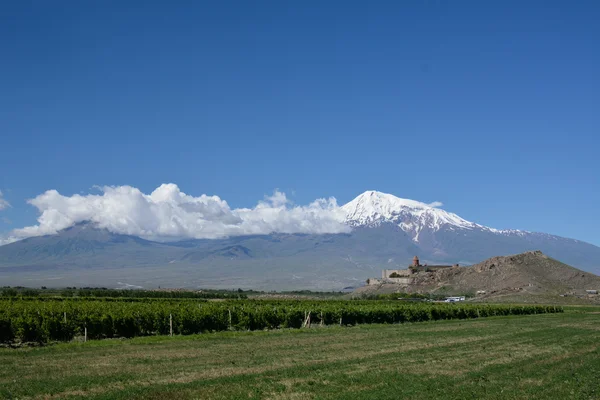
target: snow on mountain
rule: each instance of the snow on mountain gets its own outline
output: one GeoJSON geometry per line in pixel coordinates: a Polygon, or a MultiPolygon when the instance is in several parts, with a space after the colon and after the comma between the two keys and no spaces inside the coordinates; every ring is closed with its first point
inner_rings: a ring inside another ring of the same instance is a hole
{"type": "Polygon", "coordinates": [[[366,191],[342,207],[346,214],[346,223],[355,227],[360,226],[375,227],[385,223],[394,223],[411,236],[415,242],[419,242],[419,234],[425,229],[434,232],[444,229],[454,230],[459,229],[475,229],[504,234],[519,234],[520,230],[502,231],[477,224],[466,220],[457,215],[421,202],[408,199],[404,199],[388,194],[376,191],[366,191]]]}

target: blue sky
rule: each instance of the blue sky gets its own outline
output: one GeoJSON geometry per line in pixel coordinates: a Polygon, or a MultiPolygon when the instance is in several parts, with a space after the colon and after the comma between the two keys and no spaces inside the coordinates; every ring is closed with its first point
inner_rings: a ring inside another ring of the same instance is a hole
{"type": "Polygon", "coordinates": [[[0,234],[35,223],[39,212],[25,201],[53,188],[65,196],[93,192],[93,185],[131,185],[148,194],[163,183],[175,183],[185,193],[218,195],[233,207],[251,207],[278,188],[297,204],[307,204],[317,198],[334,196],[341,205],[369,188],[424,202],[442,201],[445,209],[472,221],[498,228],[518,228],[572,237],[600,245],[598,228],[600,123],[600,2],[519,1],[321,2],[144,2],[123,1],[57,2],[4,2],[0,7],[0,191],[11,206],[0,211],[0,234]]]}

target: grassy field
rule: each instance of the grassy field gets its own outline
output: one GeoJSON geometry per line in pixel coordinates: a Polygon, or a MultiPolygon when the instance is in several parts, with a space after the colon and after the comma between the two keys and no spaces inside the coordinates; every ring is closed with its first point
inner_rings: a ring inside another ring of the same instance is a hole
{"type": "Polygon", "coordinates": [[[456,320],[395,325],[365,325],[344,328],[331,327],[263,332],[232,332],[176,337],[150,337],[125,340],[110,340],[62,344],[40,348],[0,349],[0,398],[82,398],[115,399],[145,398],[156,399],[228,399],[232,398],[291,399],[471,399],[600,399],[600,313],[594,309],[574,308],[562,314],[499,317],[471,320],[456,320]]]}

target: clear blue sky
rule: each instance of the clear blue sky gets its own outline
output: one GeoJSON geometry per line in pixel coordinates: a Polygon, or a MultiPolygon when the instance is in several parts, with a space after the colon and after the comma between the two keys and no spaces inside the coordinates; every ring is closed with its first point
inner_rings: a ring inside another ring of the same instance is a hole
{"type": "Polygon", "coordinates": [[[66,195],[89,191],[93,185],[132,185],[148,193],[163,182],[173,182],[190,195],[217,194],[234,207],[251,206],[278,187],[300,205],[324,196],[334,196],[343,204],[363,191],[373,189],[424,202],[442,201],[446,210],[487,226],[542,231],[600,244],[599,214],[600,194],[600,1],[432,1],[409,2],[287,1],[152,2],[126,1],[4,1],[0,6],[0,189],[13,207],[0,211],[0,233],[34,223],[38,212],[24,201],[52,188],[66,195]]]}

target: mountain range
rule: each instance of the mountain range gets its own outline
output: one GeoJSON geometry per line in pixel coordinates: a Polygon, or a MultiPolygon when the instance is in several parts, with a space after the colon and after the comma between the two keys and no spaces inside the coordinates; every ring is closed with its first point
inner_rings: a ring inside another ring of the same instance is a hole
{"type": "Polygon", "coordinates": [[[381,269],[405,268],[414,255],[418,255],[423,263],[437,263],[471,265],[493,256],[540,250],[551,257],[586,271],[600,274],[600,247],[577,240],[547,234],[517,230],[500,230],[467,221],[457,215],[427,204],[375,191],[367,191],[341,207],[352,230],[348,233],[334,234],[281,234],[239,236],[222,239],[191,239],[164,243],[147,240],[134,236],[113,233],[89,223],[80,223],[53,235],[32,237],[0,247],[0,285],[48,286],[165,287],[252,288],[266,290],[284,290],[297,289],[330,290],[361,286],[367,278],[380,275],[381,269]]]}

